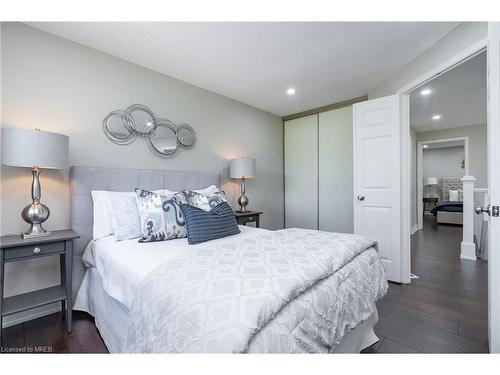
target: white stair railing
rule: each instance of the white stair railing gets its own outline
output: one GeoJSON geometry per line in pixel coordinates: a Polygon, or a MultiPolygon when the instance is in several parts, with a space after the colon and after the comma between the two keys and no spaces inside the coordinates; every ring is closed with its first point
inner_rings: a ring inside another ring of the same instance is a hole
{"type": "Polygon", "coordinates": [[[470,260],[476,260],[476,246],[474,242],[474,183],[476,179],[472,176],[465,176],[462,178],[463,186],[463,238],[461,244],[461,253],[460,258],[470,260]]]}

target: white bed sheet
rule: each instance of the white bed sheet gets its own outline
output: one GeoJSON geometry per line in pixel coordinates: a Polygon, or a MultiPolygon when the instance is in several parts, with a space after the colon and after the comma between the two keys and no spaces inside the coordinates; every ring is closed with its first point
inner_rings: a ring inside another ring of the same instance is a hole
{"type": "MultiPolygon", "coordinates": [[[[102,281],[103,287],[106,293],[129,309],[137,292],[141,282],[147,274],[165,262],[187,251],[191,251],[204,244],[194,245],[189,245],[186,238],[158,242],[138,243],[138,239],[120,241],[116,242],[113,235],[95,241],[93,245],[87,249],[84,257],[88,263],[94,265],[102,281]]],[[[239,226],[242,233],[210,242],[214,243],[238,236],[250,236],[258,232],[267,230],[243,226],[239,226]]]]}

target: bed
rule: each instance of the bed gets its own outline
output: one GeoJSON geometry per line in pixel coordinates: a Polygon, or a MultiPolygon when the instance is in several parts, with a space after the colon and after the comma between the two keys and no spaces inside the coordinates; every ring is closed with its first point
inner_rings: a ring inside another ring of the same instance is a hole
{"type": "Polygon", "coordinates": [[[449,194],[450,189],[453,190],[463,190],[463,185],[460,177],[443,177],[441,180],[442,201],[435,206],[431,211],[432,214],[436,216],[436,222],[439,224],[448,224],[463,225],[463,201],[450,201],[449,194]]]}
{"type": "Polygon", "coordinates": [[[85,311],[94,316],[96,326],[111,353],[197,353],[202,352],[225,353],[323,353],[358,352],[379,340],[373,330],[378,318],[375,302],[385,294],[388,283],[374,241],[360,236],[296,229],[273,231],[240,226],[240,234],[196,245],[188,245],[185,238],[139,245],[136,240],[116,241],[110,236],[94,241],[92,237],[92,190],[130,191],[139,186],[145,189],[198,189],[213,184],[219,185],[218,173],[71,167],[71,227],[82,236],[74,244],[73,275],[74,309],[85,311]]]}

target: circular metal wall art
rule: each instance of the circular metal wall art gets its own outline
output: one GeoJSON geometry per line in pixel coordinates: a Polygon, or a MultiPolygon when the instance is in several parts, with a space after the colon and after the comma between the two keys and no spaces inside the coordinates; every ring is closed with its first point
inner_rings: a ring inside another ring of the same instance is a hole
{"type": "Polygon", "coordinates": [[[196,139],[195,133],[193,129],[190,125],[186,124],[180,124],[177,130],[177,137],[179,141],[180,146],[185,149],[189,149],[193,147],[195,143],[196,139]]]}
{"type": "Polygon", "coordinates": [[[128,144],[134,141],[135,137],[133,133],[125,127],[124,115],[124,111],[120,110],[116,110],[108,114],[105,118],[103,122],[103,128],[106,135],[111,141],[117,144],[123,145],[128,144]]]}
{"type": "Polygon", "coordinates": [[[123,145],[129,144],[134,141],[137,136],[146,139],[153,152],[164,157],[172,157],[178,152],[180,148],[187,149],[191,149],[194,145],[196,141],[196,136],[192,127],[187,124],[182,124],[177,126],[169,120],[160,118],[156,118],[152,111],[145,105],[135,104],[128,107],[125,111],[119,110],[114,111],[107,115],[103,121],[103,129],[105,134],[110,140],[116,144],[123,145]]]}
{"type": "Polygon", "coordinates": [[[131,132],[138,136],[147,137],[152,129],[154,123],[155,117],[151,110],[145,106],[139,104],[135,104],[128,107],[125,111],[123,116],[124,120],[125,127],[131,132]]]}
{"type": "Polygon", "coordinates": [[[154,129],[151,133],[149,139],[149,144],[153,151],[162,156],[169,157],[174,155],[179,149],[180,144],[179,140],[177,136],[177,127],[173,123],[168,120],[164,119],[155,119],[154,124],[154,129]]]}

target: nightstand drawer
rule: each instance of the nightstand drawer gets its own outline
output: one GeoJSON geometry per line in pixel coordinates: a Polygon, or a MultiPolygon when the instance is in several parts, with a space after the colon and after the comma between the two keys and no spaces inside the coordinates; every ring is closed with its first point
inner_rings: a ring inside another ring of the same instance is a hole
{"type": "Polygon", "coordinates": [[[26,258],[30,258],[47,255],[61,253],[65,251],[65,241],[57,241],[59,242],[44,243],[40,244],[26,245],[17,247],[9,248],[4,249],[4,260],[9,261],[26,258]]]}
{"type": "Polygon", "coordinates": [[[250,216],[246,216],[238,218],[239,223],[244,223],[253,222],[257,220],[257,215],[254,215],[250,216]]]}

